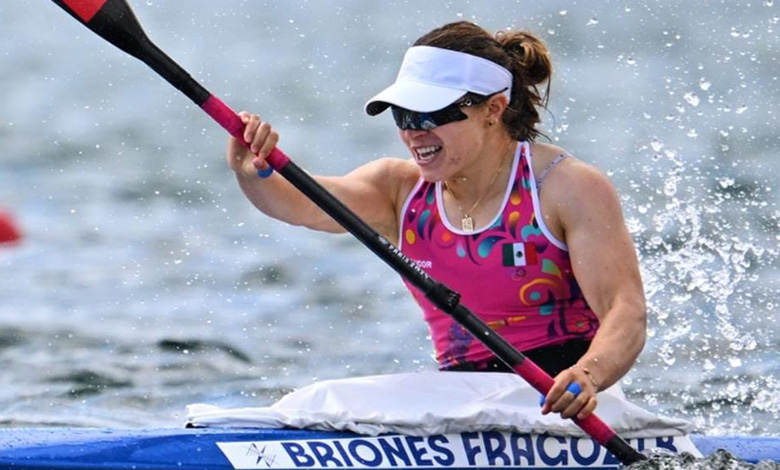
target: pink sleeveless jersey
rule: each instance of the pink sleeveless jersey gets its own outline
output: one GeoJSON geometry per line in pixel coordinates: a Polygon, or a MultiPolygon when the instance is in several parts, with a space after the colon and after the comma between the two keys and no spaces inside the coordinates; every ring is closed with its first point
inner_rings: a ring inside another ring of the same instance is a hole
{"type": "MultiPolygon", "coordinates": [[[[574,277],[566,245],[550,234],[540,217],[538,193],[532,167],[529,143],[523,142],[518,145],[502,210],[489,225],[466,234],[448,221],[443,208],[441,184],[420,180],[406,201],[402,213],[400,240],[400,250],[434,278],[461,294],[461,302],[521,351],[558,344],[571,339],[591,339],[598,327],[598,319],[588,305],[574,277]]],[[[406,283],[421,307],[432,336],[437,360],[443,369],[465,362],[481,362],[492,358],[492,353],[448,316],[435,308],[416,288],[406,283]]]]}

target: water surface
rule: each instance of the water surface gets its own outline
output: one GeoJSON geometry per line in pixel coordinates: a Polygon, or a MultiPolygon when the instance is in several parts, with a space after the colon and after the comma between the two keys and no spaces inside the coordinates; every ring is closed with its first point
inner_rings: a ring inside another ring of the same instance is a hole
{"type": "MultiPolygon", "coordinates": [[[[226,406],[267,405],[289,390],[323,379],[434,369],[427,331],[398,277],[350,237],[317,234],[260,217],[242,196],[224,162],[225,133],[184,98],[138,62],[113,49],[48,2],[17,0],[0,4],[0,205],[15,213],[27,235],[22,246],[0,248],[0,425],[179,426],[187,403],[206,402],[226,406]]],[[[489,29],[527,26],[550,44],[556,68],[550,109],[543,120],[549,138],[610,174],[623,199],[626,219],[640,254],[651,314],[648,345],[623,385],[632,400],[656,412],[690,419],[702,433],[780,435],[780,342],[777,247],[780,240],[778,197],[779,7],[773,2],[585,2],[420,2],[192,1],[184,2],[131,2],[151,37],[207,87],[236,109],[253,109],[272,121],[282,134],[281,147],[308,171],[341,174],[374,157],[405,154],[388,115],[370,119],[361,112],[364,101],[392,80],[405,49],[417,36],[447,21],[473,19],[489,29]]]]}

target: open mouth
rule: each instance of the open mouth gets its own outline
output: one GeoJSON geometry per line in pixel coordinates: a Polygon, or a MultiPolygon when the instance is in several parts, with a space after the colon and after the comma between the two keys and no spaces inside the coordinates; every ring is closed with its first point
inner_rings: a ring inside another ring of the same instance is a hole
{"type": "Polygon", "coordinates": [[[425,163],[429,162],[435,158],[441,151],[443,147],[441,146],[426,146],[424,147],[420,147],[413,149],[414,154],[417,161],[421,163],[425,163]]]}

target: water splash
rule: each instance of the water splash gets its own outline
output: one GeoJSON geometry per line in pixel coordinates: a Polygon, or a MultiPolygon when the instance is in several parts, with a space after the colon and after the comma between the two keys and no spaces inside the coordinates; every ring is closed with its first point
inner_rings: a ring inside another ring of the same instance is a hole
{"type": "Polygon", "coordinates": [[[644,166],[644,178],[631,181],[634,190],[641,195],[633,205],[629,199],[626,223],[632,236],[637,243],[649,310],[648,344],[640,361],[657,373],[632,378],[632,393],[645,404],[674,403],[672,413],[692,420],[699,429],[711,434],[763,433],[761,422],[780,419],[780,399],[761,392],[772,388],[776,379],[770,362],[762,362],[764,357],[772,357],[776,343],[765,337],[758,337],[756,332],[776,325],[772,269],[779,257],[776,241],[777,215],[771,193],[764,190],[770,181],[750,180],[738,172],[722,169],[703,174],[699,170],[710,157],[704,156],[697,160],[655,137],[643,148],[653,155],[652,164],[644,166]],[[740,420],[729,422],[721,417],[739,414],[740,420]],[[658,374],[674,379],[658,383],[658,374]]]}
{"type": "Polygon", "coordinates": [[[740,460],[728,452],[723,450],[718,450],[709,456],[699,459],[687,453],[677,455],[673,455],[665,453],[658,453],[652,454],[648,460],[630,465],[624,468],[628,470],[747,470],[752,469],[759,470],[780,470],[780,463],[766,461],[757,464],[753,464],[740,460]]]}

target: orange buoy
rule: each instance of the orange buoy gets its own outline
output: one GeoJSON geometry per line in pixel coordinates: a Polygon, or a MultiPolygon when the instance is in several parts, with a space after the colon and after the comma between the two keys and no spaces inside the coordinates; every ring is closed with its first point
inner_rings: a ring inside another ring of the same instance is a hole
{"type": "Polygon", "coordinates": [[[21,240],[22,236],[21,232],[11,216],[11,215],[0,210],[0,244],[17,242],[21,240]]]}

